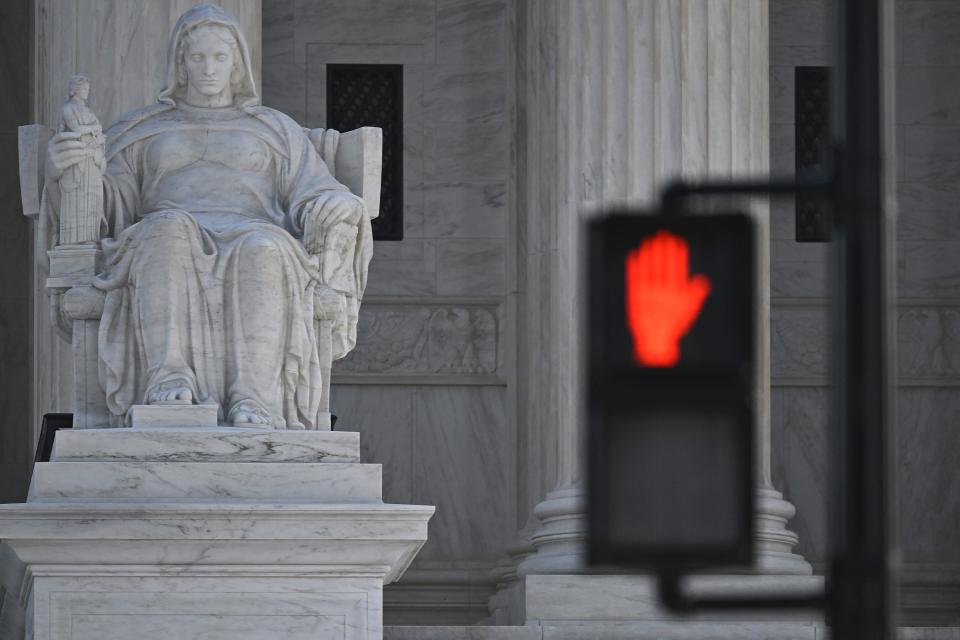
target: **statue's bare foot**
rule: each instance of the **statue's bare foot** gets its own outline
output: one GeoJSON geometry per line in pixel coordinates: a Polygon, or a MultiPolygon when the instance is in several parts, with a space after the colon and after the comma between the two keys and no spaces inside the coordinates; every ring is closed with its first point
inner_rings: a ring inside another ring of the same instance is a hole
{"type": "Polygon", "coordinates": [[[273,423],[268,412],[253,401],[245,400],[234,405],[231,409],[228,415],[228,421],[235,426],[269,427],[273,423]]]}
{"type": "Polygon", "coordinates": [[[192,404],[193,400],[193,395],[192,390],[186,380],[178,379],[161,383],[147,393],[147,404],[192,404]]]}

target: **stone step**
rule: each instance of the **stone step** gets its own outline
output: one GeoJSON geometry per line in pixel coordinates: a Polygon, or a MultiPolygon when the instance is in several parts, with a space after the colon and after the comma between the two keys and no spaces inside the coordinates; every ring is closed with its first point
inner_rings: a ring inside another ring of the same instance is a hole
{"type": "Polygon", "coordinates": [[[211,462],[274,462],[279,463],[358,462],[360,457],[359,433],[355,432],[330,431],[247,430],[225,427],[210,429],[79,429],[58,431],[51,459],[59,462],[76,461],[211,462]]]}
{"type": "Polygon", "coordinates": [[[544,640],[543,628],[539,626],[384,626],[383,640],[544,640]]]}
{"type": "Polygon", "coordinates": [[[215,404],[185,404],[181,405],[171,404],[160,404],[156,405],[133,405],[130,409],[129,415],[130,423],[133,428],[167,427],[178,428],[214,428],[218,426],[218,418],[219,406],[215,404]]]}
{"type": "Polygon", "coordinates": [[[381,500],[381,465],[352,463],[316,463],[202,462],[65,462],[36,463],[27,502],[88,502],[150,500],[222,501],[227,500],[334,501],[350,502],[381,500]]]}
{"type": "MultiPolygon", "coordinates": [[[[384,626],[383,640],[583,640],[587,638],[603,638],[609,640],[709,640],[757,638],[776,638],[780,640],[791,638],[822,638],[826,633],[824,628],[792,623],[666,623],[634,623],[624,621],[599,627],[564,625],[523,626],[384,626]]],[[[897,640],[960,640],[960,627],[898,627],[897,640]]]]}

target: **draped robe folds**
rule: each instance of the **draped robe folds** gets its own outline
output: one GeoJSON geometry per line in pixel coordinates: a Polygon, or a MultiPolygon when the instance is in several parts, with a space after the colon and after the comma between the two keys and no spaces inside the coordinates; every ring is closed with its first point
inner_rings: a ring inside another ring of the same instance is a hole
{"type": "MultiPolygon", "coordinates": [[[[331,175],[301,128],[286,115],[262,106],[205,109],[160,104],[138,112],[110,128],[104,181],[105,209],[113,236],[102,241],[106,267],[93,285],[107,293],[99,332],[100,378],[109,410],[119,423],[132,405],[146,402],[151,390],[183,383],[193,391],[194,403],[218,403],[223,420],[239,404],[264,410],[275,427],[316,428],[320,399],[320,370],[314,321],[314,291],[322,282],[320,257],[308,254],[299,239],[309,225],[325,226],[324,192],[345,190],[331,175]]],[[[358,199],[353,244],[348,250],[350,291],[343,292],[347,298],[359,302],[373,245],[369,222],[358,199]]]]}

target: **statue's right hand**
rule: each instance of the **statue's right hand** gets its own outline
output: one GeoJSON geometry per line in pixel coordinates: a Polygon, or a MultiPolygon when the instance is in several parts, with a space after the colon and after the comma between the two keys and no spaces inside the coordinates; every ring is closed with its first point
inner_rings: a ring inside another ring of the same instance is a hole
{"type": "Polygon", "coordinates": [[[95,150],[89,147],[80,140],[82,133],[66,131],[54,135],[50,140],[47,146],[45,176],[48,181],[58,181],[67,169],[92,156],[95,150]]]}

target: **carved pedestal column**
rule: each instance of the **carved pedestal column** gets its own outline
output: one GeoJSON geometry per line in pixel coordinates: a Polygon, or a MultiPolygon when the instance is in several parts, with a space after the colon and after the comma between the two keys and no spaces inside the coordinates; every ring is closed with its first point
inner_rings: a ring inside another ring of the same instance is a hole
{"type": "MultiPolygon", "coordinates": [[[[616,0],[597,2],[574,0],[526,0],[517,3],[517,208],[521,225],[520,266],[521,331],[520,336],[521,423],[527,429],[528,497],[535,515],[526,528],[535,551],[519,564],[520,575],[573,573],[581,567],[584,531],[581,429],[582,425],[580,313],[585,297],[579,278],[579,236],[584,217],[616,204],[651,205],[667,180],[679,177],[721,179],[769,172],[768,77],[768,9],[766,0],[616,0]]],[[[772,486],[770,468],[769,250],[767,206],[753,202],[759,230],[757,252],[759,270],[757,420],[759,427],[759,516],[757,526],[760,571],[781,574],[810,574],[810,565],[791,551],[798,538],[785,527],[795,510],[772,486]]]]}

